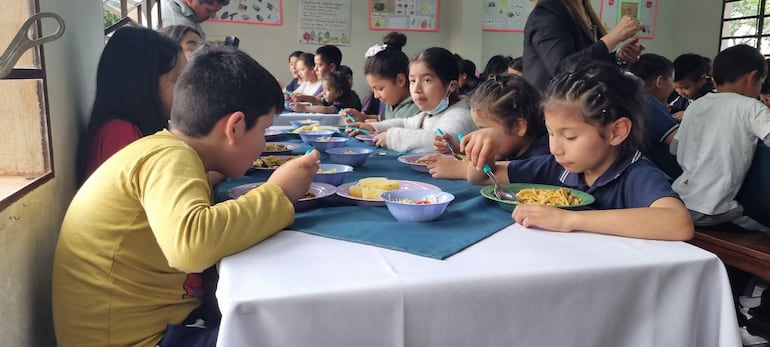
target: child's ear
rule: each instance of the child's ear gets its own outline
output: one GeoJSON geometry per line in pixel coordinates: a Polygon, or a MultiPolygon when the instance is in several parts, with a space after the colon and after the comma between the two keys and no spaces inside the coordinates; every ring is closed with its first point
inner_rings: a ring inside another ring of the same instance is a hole
{"type": "Polygon", "coordinates": [[[396,82],[397,86],[402,87],[406,86],[407,84],[407,78],[403,73],[399,73],[396,77],[396,82]]]}
{"type": "Polygon", "coordinates": [[[514,131],[517,136],[522,138],[526,136],[528,129],[528,124],[527,120],[523,117],[519,117],[515,122],[515,127],[514,131]]]}
{"type": "Polygon", "coordinates": [[[226,138],[229,145],[233,145],[239,141],[241,137],[246,131],[245,126],[246,128],[245,116],[242,111],[238,111],[227,115],[219,122],[224,122],[224,137],[226,138]]]}
{"type": "Polygon", "coordinates": [[[632,126],[632,121],[627,117],[620,117],[609,125],[608,133],[608,138],[611,145],[618,146],[622,144],[630,135],[631,130],[632,126]]]}
{"type": "Polygon", "coordinates": [[[656,90],[658,90],[662,89],[666,80],[666,79],[664,76],[660,75],[655,79],[654,85],[656,90]]]}

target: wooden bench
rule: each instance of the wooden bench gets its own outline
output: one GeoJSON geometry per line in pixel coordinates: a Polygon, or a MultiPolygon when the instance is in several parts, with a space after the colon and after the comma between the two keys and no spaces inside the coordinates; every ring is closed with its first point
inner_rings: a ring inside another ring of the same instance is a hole
{"type": "Polygon", "coordinates": [[[689,242],[692,244],[716,254],[724,263],[753,274],[764,279],[770,279],[770,235],[759,232],[740,232],[701,230],[696,229],[695,237],[689,242]]]}

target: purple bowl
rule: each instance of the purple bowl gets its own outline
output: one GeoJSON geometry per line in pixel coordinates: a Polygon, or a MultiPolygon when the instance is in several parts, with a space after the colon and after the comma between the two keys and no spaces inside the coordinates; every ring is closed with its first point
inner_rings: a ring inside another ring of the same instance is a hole
{"type": "Polygon", "coordinates": [[[381,195],[389,211],[394,218],[401,222],[422,222],[435,220],[441,216],[445,211],[450,202],[454,199],[454,195],[446,192],[435,190],[409,190],[397,190],[385,192],[381,195]],[[415,204],[422,200],[427,200],[431,202],[427,204],[415,204]],[[412,202],[406,202],[403,200],[409,200],[412,202]]]}
{"type": "Polygon", "coordinates": [[[348,165],[336,164],[319,164],[319,172],[316,173],[313,178],[313,181],[316,182],[326,183],[335,186],[337,186],[343,183],[347,173],[353,171],[353,167],[348,165]]]}
{"type": "Polygon", "coordinates": [[[320,152],[324,152],[328,149],[333,148],[337,148],[345,146],[349,138],[341,137],[322,137],[310,141],[313,147],[320,151],[320,152]]]}
{"type": "Polygon", "coordinates": [[[310,142],[319,138],[330,137],[334,134],[334,131],[328,130],[320,130],[316,131],[304,131],[299,133],[301,138],[303,142],[309,144],[312,143],[310,142]]]}
{"type": "Polygon", "coordinates": [[[336,148],[327,149],[326,152],[334,163],[348,165],[355,167],[362,165],[369,157],[373,150],[368,148],[354,147],[342,147],[336,148]]]}
{"type": "Polygon", "coordinates": [[[368,145],[375,145],[374,141],[374,137],[376,137],[372,134],[358,134],[360,135],[356,135],[355,138],[363,142],[368,145]]]}
{"type": "Polygon", "coordinates": [[[297,128],[304,126],[320,124],[320,121],[316,120],[309,119],[305,119],[303,120],[290,120],[289,123],[290,123],[292,127],[297,128]]]}
{"type": "MultiPolygon", "coordinates": [[[[332,195],[336,193],[336,187],[329,184],[318,182],[311,182],[308,192],[312,193],[313,197],[300,199],[294,203],[295,209],[297,211],[305,210],[318,205],[322,199],[332,195]]],[[[240,185],[232,188],[227,191],[228,197],[232,199],[237,199],[237,198],[258,186],[264,184],[264,182],[260,182],[256,183],[252,183],[240,185]]]]}

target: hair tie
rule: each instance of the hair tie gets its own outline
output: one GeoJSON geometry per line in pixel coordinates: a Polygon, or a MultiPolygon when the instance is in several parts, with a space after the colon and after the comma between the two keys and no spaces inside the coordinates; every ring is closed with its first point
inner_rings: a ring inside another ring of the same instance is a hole
{"type": "Polygon", "coordinates": [[[365,58],[373,57],[374,56],[380,52],[386,49],[388,46],[387,44],[376,44],[368,48],[365,54],[365,58]]]}

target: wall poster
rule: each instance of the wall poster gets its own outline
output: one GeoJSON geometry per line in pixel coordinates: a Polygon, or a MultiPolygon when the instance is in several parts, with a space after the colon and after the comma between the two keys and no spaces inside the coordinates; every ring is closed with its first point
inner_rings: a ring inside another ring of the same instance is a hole
{"type": "Polygon", "coordinates": [[[536,5],[537,0],[487,0],[482,2],[482,6],[484,6],[483,31],[514,32],[523,32],[526,21],[529,15],[536,5]]]}
{"type": "Polygon", "coordinates": [[[234,23],[282,26],[282,4],[283,0],[231,0],[229,4],[217,12],[215,19],[211,19],[212,22],[229,22],[234,23]]]}
{"type": "Polygon", "coordinates": [[[439,28],[439,16],[440,0],[369,0],[369,30],[376,30],[411,31],[437,32],[439,28]]]}
{"type": "Polygon", "coordinates": [[[351,41],[351,0],[300,0],[299,9],[299,43],[325,45],[350,45],[351,41]]]}
{"type": "Polygon", "coordinates": [[[653,39],[655,35],[658,0],[602,0],[602,4],[600,14],[601,21],[608,30],[618,23],[619,19],[624,15],[629,15],[640,20],[645,25],[645,29],[635,38],[653,39]]]}

